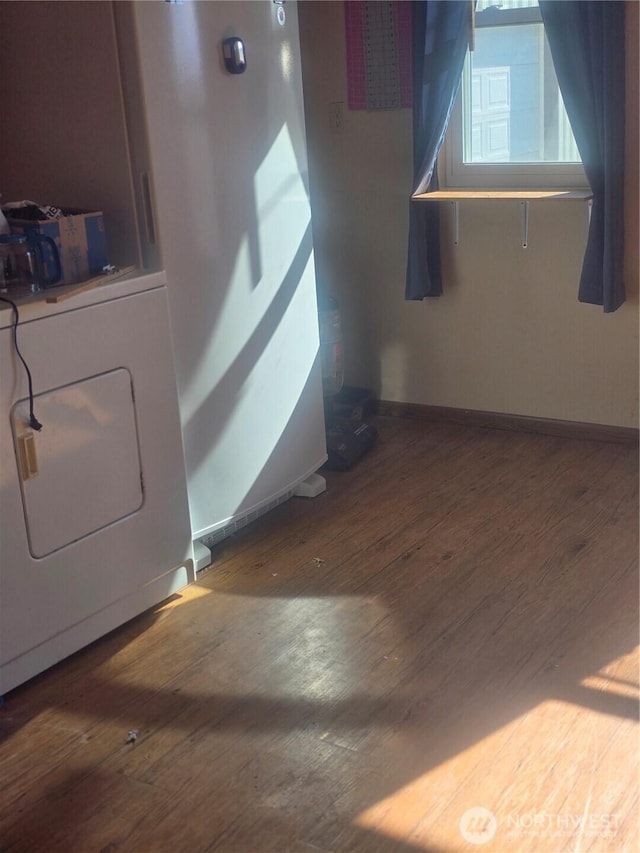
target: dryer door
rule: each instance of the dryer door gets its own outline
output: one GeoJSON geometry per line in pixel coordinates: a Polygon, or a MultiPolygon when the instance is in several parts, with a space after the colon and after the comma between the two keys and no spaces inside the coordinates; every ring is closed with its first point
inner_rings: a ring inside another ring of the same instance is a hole
{"type": "Polygon", "coordinates": [[[44,427],[40,433],[27,428],[28,400],[17,401],[12,410],[11,422],[20,474],[22,498],[30,553],[33,557],[40,558],[81,539],[137,511],[143,504],[142,476],[131,377],[128,370],[121,368],[35,396],[35,408],[44,427]]]}

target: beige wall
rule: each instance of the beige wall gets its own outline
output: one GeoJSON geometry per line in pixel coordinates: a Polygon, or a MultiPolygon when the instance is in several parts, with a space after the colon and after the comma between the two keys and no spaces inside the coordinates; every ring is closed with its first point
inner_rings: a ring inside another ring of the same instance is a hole
{"type": "Polygon", "coordinates": [[[340,301],[344,328],[347,383],[373,387],[380,399],[624,426],[637,426],[638,409],[638,2],[630,3],[628,27],[628,215],[626,268],[628,300],[616,313],[605,315],[599,307],[578,303],[577,290],[586,236],[588,210],[579,204],[553,203],[531,205],[529,247],[523,251],[518,202],[466,202],[460,207],[460,246],[453,247],[449,208],[443,208],[444,296],[419,302],[404,301],[404,281],[412,153],[410,110],[371,112],[347,110],[343,3],[306,0],[299,3],[317,276],[340,301]],[[331,129],[329,103],[344,101],[343,130],[331,129]]]}

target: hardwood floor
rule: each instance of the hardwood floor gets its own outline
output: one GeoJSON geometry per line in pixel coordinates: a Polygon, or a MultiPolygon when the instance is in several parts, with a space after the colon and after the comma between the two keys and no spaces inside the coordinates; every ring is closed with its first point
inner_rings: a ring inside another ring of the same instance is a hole
{"type": "Polygon", "coordinates": [[[349,473],[329,473],[327,493],[311,501],[293,499],[219,547],[212,567],[198,583],[5,697],[0,714],[0,851],[253,853],[295,851],[398,851],[635,851],[638,847],[638,453],[634,447],[393,418],[379,418],[380,440],[374,451],[349,473]]]}

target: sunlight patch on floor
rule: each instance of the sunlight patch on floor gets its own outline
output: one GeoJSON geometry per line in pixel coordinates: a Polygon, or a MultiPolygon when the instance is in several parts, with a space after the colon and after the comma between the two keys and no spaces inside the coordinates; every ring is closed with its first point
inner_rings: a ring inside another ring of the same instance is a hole
{"type": "MultiPolygon", "coordinates": [[[[355,821],[355,825],[394,840],[407,842],[417,849],[431,850],[435,847],[444,850],[467,848],[457,824],[467,810],[473,808],[490,808],[494,804],[480,792],[470,791],[458,805],[460,791],[469,779],[482,783],[482,777],[495,755],[502,751],[505,744],[512,736],[513,730],[520,721],[516,719],[431,769],[358,815],[355,821]]],[[[429,764],[432,760],[426,755],[424,764],[429,764]]]]}
{"type": "Polygon", "coordinates": [[[589,676],[581,681],[581,686],[595,690],[606,691],[620,696],[639,700],[640,686],[638,679],[640,675],[638,664],[640,647],[636,647],[633,651],[614,660],[600,671],[589,676]]]}
{"type": "Polygon", "coordinates": [[[168,599],[155,610],[156,613],[166,612],[212,594],[213,591],[196,584],[192,584],[182,589],[178,594],[168,599]]]}
{"type": "MultiPolygon", "coordinates": [[[[628,673],[620,673],[617,685],[611,676],[594,675],[567,689],[567,697],[546,699],[486,736],[475,728],[473,713],[461,718],[456,737],[443,736],[452,742],[439,746],[442,736],[436,731],[426,740],[424,763],[429,770],[359,814],[354,823],[359,827],[421,850],[464,850],[478,844],[487,851],[534,851],[581,843],[583,836],[597,849],[604,850],[623,834],[619,817],[623,812],[615,786],[606,781],[616,777],[615,767],[624,765],[622,755],[632,739],[637,725],[625,711],[631,694],[612,693],[612,689],[632,691],[634,684],[628,673]],[[453,756],[440,764],[437,757],[444,752],[453,756]]],[[[623,791],[628,784],[628,778],[618,780],[623,791]]]]}

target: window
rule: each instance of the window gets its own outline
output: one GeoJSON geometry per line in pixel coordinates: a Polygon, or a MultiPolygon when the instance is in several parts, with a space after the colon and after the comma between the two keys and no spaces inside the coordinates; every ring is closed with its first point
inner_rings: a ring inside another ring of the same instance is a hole
{"type": "Polygon", "coordinates": [[[449,187],[479,188],[588,187],[587,181],[560,92],[537,0],[477,0],[476,12],[475,51],[467,53],[460,88],[447,133],[445,148],[445,184],[449,187]]]}

